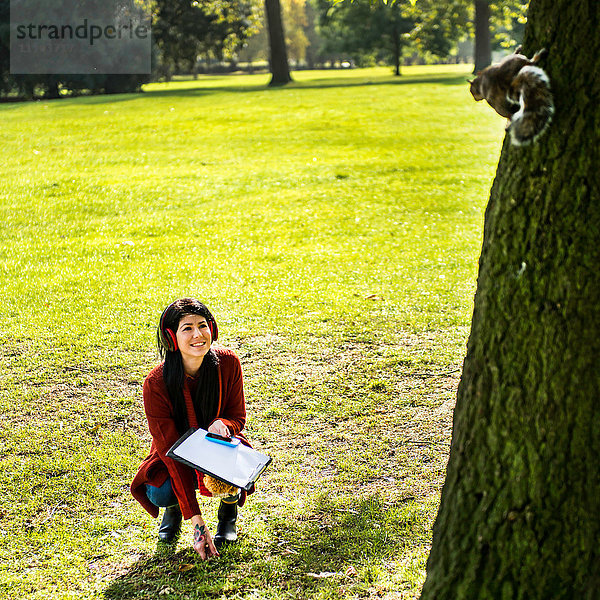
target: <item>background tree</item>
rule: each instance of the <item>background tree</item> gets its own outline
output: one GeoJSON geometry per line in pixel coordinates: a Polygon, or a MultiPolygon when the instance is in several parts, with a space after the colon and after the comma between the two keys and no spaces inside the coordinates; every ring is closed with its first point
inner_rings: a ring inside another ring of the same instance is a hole
{"type": "Polygon", "coordinates": [[[269,46],[270,50],[269,59],[272,76],[269,85],[273,86],[278,85],[284,85],[292,80],[290,75],[282,16],[281,11],[280,0],[265,0],[265,9],[269,38],[269,46]]]}
{"type": "Polygon", "coordinates": [[[429,54],[439,58],[447,57],[455,46],[457,41],[465,36],[469,29],[471,15],[469,4],[462,0],[450,0],[443,2],[436,0],[416,0],[411,10],[415,24],[410,36],[411,41],[417,50],[424,54],[429,54]]]}
{"type": "MultiPolygon", "coordinates": [[[[316,28],[318,17],[311,0],[283,0],[281,7],[285,24],[285,36],[289,59],[298,65],[303,64],[312,69],[319,64],[323,64],[323,58],[321,54],[321,48],[323,44],[323,40],[316,28]]],[[[240,60],[248,62],[255,60],[267,60],[269,55],[269,49],[266,24],[263,18],[256,33],[250,37],[240,54],[240,60]]]]}
{"type": "Polygon", "coordinates": [[[492,63],[492,50],[513,49],[521,43],[524,29],[525,17],[528,5],[528,0],[497,0],[493,2],[486,0],[475,0],[474,7],[474,25],[475,37],[474,60],[474,73],[478,72],[492,63]]]}
{"type": "MultiPolygon", "coordinates": [[[[69,74],[62,73],[40,74],[15,74],[10,72],[10,0],[0,0],[0,96],[9,96],[30,99],[41,97],[53,99],[61,97],[61,92],[75,94],[84,91],[94,93],[123,93],[139,91],[142,85],[150,80],[150,74],[69,74]]],[[[50,23],[58,23],[64,18],[66,8],[60,0],[43,3],[43,13],[50,23]]],[[[77,3],[69,2],[68,8],[73,21],[81,22],[89,15],[85,0],[81,0],[77,3]]],[[[124,16],[119,14],[123,6],[117,2],[104,7],[115,10],[115,22],[124,16]]],[[[118,64],[127,59],[126,55],[112,55],[113,65],[118,64]]]]}
{"type": "Polygon", "coordinates": [[[496,50],[501,50],[505,52],[508,49],[513,49],[523,42],[523,37],[529,0],[501,0],[490,5],[490,28],[492,52],[496,50]]]}
{"type": "MultiPolygon", "coordinates": [[[[153,38],[152,59],[154,76],[169,78],[173,72],[194,72],[200,56],[211,56],[219,60],[233,61],[247,38],[256,28],[258,7],[255,0],[153,0],[153,15],[152,34],[153,38]]],[[[0,0],[0,95],[17,95],[28,98],[38,97],[57,98],[62,93],[118,93],[139,91],[142,85],[150,80],[150,75],[97,74],[11,75],[10,70],[10,57],[9,0],[0,0]]],[[[58,16],[62,18],[60,0],[55,0],[52,5],[58,16]]],[[[83,11],[86,3],[82,0],[83,11]]]]}
{"type": "Polygon", "coordinates": [[[246,40],[257,29],[258,15],[257,6],[250,0],[155,0],[153,35],[159,54],[158,73],[168,78],[171,72],[191,72],[195,70],[199,56],[213,57],[220,61],[227,60],[233,61],[246,40]]]}
{"type": "Polygon", "coordinates": [[[523,50],[529,55],[543,46],[550,50],[546,66],[555,95],[556,115],[548,132],[533,146],[518,148],[505,141],[487,210],[472,326],[455,409],[450,456],[421,599],[452,600],[516,598],[547,600],[562,598],[600,598],[600,401],[600,191],[599,162],[600,82],[598,75],[600,4],[595,0],[531,0],[523,50]]]}
{"type": "Polygon", "coordinates": [[[288,58],[298,64],[304,61],[306,57],[306,50],[309,44],[306,32],[308,22],[306,14],[306,4],[305,0],[282,0],[282,4],[283,16],[285,24],[286,44],[288,52],[288,58]]]}
{"type": "Polygon", "coordinates": [[[378,56],[394,65],[396,75],[400,74],[403,50],[408,42],[407,35],[415,25],[408,13],[409,2],[405,0],[387,3],[382,0],[373,3],[348,0],[339,3],[334,0],[319,0],[320,30],[326,41],[325,46],[326,53],[353,59],[360,66],[366,66],[378,56]]]}
{"type": "Polygon", "coordinates": [[[243,47],[240,51],[238,57],[241,62],[249,63],[249,69],[253,70],[252,63],[256,61],[264,61],[268,62],[269,56],[269,46],[267,26],[265,21],[266,17],[262,9],[259,14],[259,20],[257,25],[257,29],[246,41],[243,47]]]}
{"type": "Polygon", "coordinates": [[[236,57],[248,39],[258,28],[261,6],[253,0],[205,0],[208,8],[218,16],[213,26],[212,39],[212,51],[219,60],[229,60],[235,66],[236,57]]]}
{"type": "Polygon", "coordinates": [[[306,62],[309,69],[313,69],[319,64],[323,64],[323,59],[321,51],[323,44],[323,40],[318,30],[318,14],[313,0],[306,0],[305,7],[306,25],[304,30],[308,43],[306,50],[306,62]]]}
{"type": "Polygon", "coordinates": [[[205,48],[210,33],[211,25],[218,18],[214,13],[210,14],[202,8],[199,2],[163,0],[155,0],[155,6],[152,29],[153,37],[159,52],[160,62],[160,74],[169,78],[172,72],[185,71],[189,72],[194,69],[199,55],[205,48]]]}
{"type": "Polygon", "coordinates": [[[474,22],[475,36],[474,59],[474,72],[478,72],[491,64],[492,60],[491,49],[490,16],[490,11],[489,0],[475,0],[474,22]]]}
{"type": "Polygon", "coordinates": [[[444,2],[432,0],[397,0],[391,3],[380,0],[371,3],[348,0],[339,3],[334,0],[319,0],[320,29],[327,42],[326,49],[330,52],[349,55],[360,65],[365,64],[365,59],[370,57],[393,64],[396,75],[400,75],[400,69],[405,48],[411,45],[419,51],[432,54],[439,57],[448,55],[456,41],[466,30],[469,16],[467,6],[463,0],[444,2]]]}

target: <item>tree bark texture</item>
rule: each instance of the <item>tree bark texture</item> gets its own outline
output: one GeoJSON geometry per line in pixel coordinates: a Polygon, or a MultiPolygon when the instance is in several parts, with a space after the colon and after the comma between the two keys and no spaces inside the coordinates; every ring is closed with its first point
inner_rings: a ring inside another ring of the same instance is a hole
{"type": "Polygon", "coordinates": [[[265,9],[269,36],[270,58],[270,63],[272,78],[269,85],[284,85],[291,81],[289,69],[283,24],[281,13],[280,0],[265,0],[265,9]]]}
{"type": "Polygon", "coordinates": [[[422,600],[510,599],[547,600],[567,598],[600,599],[600,64],[600,2],[596,0],[531,0],[523,52],[529,56],[544,46],[550,53],[542,65],[551,79],[556,111],[550,128],[534,145],[518,147],[505,140],[485,217],[484,235],[471,331],[456,404],[449,462],[433,536],[422,600]]]}
{"type": "Polygon", "coordinates": [[[490,65],[492,60],[491,51],[490,16],[489,0],[475,0],[475,38],[474,61],[474,72],[476,73],[481,70],[490,65]]]}

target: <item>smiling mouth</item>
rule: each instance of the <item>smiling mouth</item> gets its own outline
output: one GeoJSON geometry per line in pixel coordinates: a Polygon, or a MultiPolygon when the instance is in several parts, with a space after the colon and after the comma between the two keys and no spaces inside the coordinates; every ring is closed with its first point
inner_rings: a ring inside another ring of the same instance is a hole
{"type": "Polygon", "coordinates": [[[197,343],[191,344],[192,347],[200,347],[205,345],[205,342],[201,342],[197,343]]]}

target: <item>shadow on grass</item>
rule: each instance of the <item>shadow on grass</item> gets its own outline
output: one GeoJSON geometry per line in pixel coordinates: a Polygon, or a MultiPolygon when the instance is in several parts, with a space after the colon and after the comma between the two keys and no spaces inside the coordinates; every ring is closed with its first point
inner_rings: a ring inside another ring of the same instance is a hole
{"type": "MultiPolygon", "coordinates": [[[[98,105],[132,101],[141,98],[152,98],[185,97],[204,96],[220,93],[252,93],[261,92],[280,93],[291,90],[301,90],[339,88],[354,88],[385,85],[397,86],[414,84],[466,85],[466,75],[416,75],[391,78],[357,80],[353,79],[334,79],[325,77],[311,80],[306,82],[295,81],[288,85],[271,87],[267,85],[225,85],[221,86],[205,85],[205,82],[215,80],[198,80],[197,86],[182,89],[148,90],[141,93],[81,96],[56,99],[39,100],[45,103],[58,103],[65,106],[73,102],[88,105],[98,105]]],[[[0,109],[17,108],[25,103],[14,103],[0,104],[0,109]]]]}
{"type": "Polygon", "coordinates": [[[142,93],[147,96],[163,97],[180,96],[200,96],[218,93],[242,93],[263,92],[280,93],[292,90],[326,89],[333,88],[356,88],[377,85],[401,86],[411,84],[466,85],[467,76],[453,74],[434,76],[427,75],[421,76],[416,75],[390,79],[368,79],[356,81],[356,79],[338,80],[327,78],[312,79],[306,82],[295,81],[285,86],[252,85],[228,86],[204,86],[200,80],[198,86],[182,89],[160,90],[149,90],[142,93]]]}
{"type": "Polygon", "coordinates": [[[255,514],[262,530],[254,539],[243,538],[238,544],[224,549],[219,559],[204,563],[199,561],[191,548],[176,551],[162,547],[152,556],[144,556],[125,574],[114,580],[104,592],[104,598],[111,600],[155,598],[163,595],[168,598],[235,597],[242,593],[260,590],[262,595],[274,597],[291,592],[299,598],[341,590],[356,592],[367,589],[376,579],[379,566],[385,569],[386,560],[400,558],[406,550],[426,541],[424,537],[423,508],[413,501],[386,504],[378,497],[362,500],[350,499],[343,503],[325,498],[319,499],[309,513],[296,517],[276,514],[267,507],[255,514]]]}
{"type": "Polygon", "coordinates": [[[31,100],[8,101],[0,102],[0,112],[21,108],[24,106],[33,105],[37,103],[46,104],[50,104],[56,106],[68,106],[74,103],[81,105],[93,105],[112,104],[131,101],[145,96],[144,92],[135,92],[128,94],[100,94],[88,95],[66,96],[59,98],[42,98],[31,100]]]}

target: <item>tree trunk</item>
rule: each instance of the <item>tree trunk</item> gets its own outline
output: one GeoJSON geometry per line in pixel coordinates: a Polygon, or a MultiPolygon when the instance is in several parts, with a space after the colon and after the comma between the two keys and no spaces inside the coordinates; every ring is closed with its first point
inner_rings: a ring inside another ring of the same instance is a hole
{"type": "Polygon", "coordinates": [[[270,55],[270,65],[272,77],[269,85],[273,86],[278,85],[284,85],[292,80],[290,74],[289,70],[283,25],[281,14],[280,0],[265,0],[265,7],[269,37],[270,55]]]}
{"type": "Polygon", "coordinates": [[[600,80],[598,73],[600,50],[600,3],[596,0],[531,0],[523,52],[530,56],[543,46],[550,51],[544,65],[553,87],[556,112],[549,130],[533,146],[515,147],[506,138],[487,209],[471,332],[458,393],[449,461],[421,600],[497,600],[508,599],[549,600],[561,598],[600,599],[600,136],[600,80]]]}
{"type": "Polygon", "coordinates": [[[475,29],[474,72],[476,73],[491,64],[491,46],[490,27],[489,23],[490,17],[490,10],[488,0],[475,0],[475,29]]]}
{"type": "Polygon", "coordinates": [[[56,99],[60,98],[60,93],[59,82],[58,78],[52,76],[48,76],[46,82],[44,97],[46,99],[56,99]]]}
{"type": "Polygon", "coordinates": [[[400,76],[401,74],[402,45],[400,34],[397,29],[394,29],[392,37],[393,39],[394,70],[395,76],[400,76]]]}

